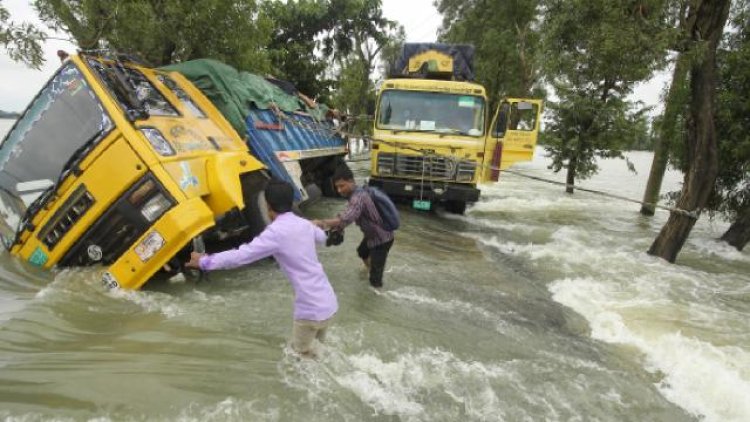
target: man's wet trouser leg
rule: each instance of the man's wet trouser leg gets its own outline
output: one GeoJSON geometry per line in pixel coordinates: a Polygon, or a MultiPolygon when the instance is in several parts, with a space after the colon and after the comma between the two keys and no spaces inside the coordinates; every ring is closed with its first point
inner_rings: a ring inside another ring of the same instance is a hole
{"type": "Polygon", "coordinates": [[[382,279],[387,257],[394,241],[392,240],[370,249],[370,282],[371,286],[378,288],[382,287],[383,283],[382,279]]]}

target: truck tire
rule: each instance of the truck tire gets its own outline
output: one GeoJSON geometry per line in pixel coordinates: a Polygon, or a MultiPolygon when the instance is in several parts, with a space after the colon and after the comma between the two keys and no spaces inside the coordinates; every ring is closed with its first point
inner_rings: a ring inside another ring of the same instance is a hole
{"type": "Polygon", "coordinates": [[[312,183],[305,186],[305,190],[309,198],[305,201],[305,205],[314,203],[320,199],[322,195],[322,191],[318,185],[312,183]]]}
{"type": "Polygon", "coordinates": [[[339,166],[344,166],[348,167],[342,155],[331,158],[325,165],[325,169],[321,178],[315,182],[320,186],[323,196],[338,198],[340,196],[336,190],[332,178],[333,174],[339,166]]]}
{"type": "Polygon", "coordinates": [[[465,213],[466,208],[467,204],[465,201],[454,200],[446,201],[444,206],[446,211],[450,213],[462,215],[465,213]]]}
{"type": "Polygon", "coordinates": [[[242,212],[248,227],[249,238],[247,240],[251,239],[260,234],[271,221],[269,216],[264,191],[269,179],[263,172],[250,172],[242,175],[243,198],[246,206],[242,212]]]}

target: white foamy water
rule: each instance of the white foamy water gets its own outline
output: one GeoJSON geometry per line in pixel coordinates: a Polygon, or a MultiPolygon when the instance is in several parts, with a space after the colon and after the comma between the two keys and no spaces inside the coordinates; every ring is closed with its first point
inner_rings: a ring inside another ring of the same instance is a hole
{"type": "MultiPolygon", "coordinates": [[[[643,356],[639,359],[644,369],[658,377],[657,388],[668,399],[694,415],[709,421],[750,421],[750,327],[747,316],[750,303],[750,263],[748,255],[716,240],[727,226],[725,222],[699,221],[675,266],[644,253],[666,218],[666,213],[659,211],[653,221],[638,216],[638,206],[580,192],[575,195],[563,195],[559,187],[526,186],[530,183],[510,174],[510,184],[493,186],[494,198],[487,199],[473,208],[467,218],[478,225],[497,228],[505,234],[469,233],[477,241],[502,253],[526,259],[546,274],[553,299],[573,309],[587,319],[594,339],[636,349],[643,356]],[[544,233],[537,241],[528,239],[530,230],[544,233]],[[493,217],[497,212],[512,220],[499,223],[493,217]],[[549,194],[539,197],[539,190],[549,194]]],[[[612,170],[620,163],[605,162],[603,175],[581,185],[639,199],[647,176],[650,154],[634,153],[629,157],[643,168],[638,176],[612,170]]],[[[538,158],[524,170],[529,174],[540,174],[545,160],[538,158]]],[[[672,173],[667,176],[666,188],[679,189],[679,175],[672,173]]]]}

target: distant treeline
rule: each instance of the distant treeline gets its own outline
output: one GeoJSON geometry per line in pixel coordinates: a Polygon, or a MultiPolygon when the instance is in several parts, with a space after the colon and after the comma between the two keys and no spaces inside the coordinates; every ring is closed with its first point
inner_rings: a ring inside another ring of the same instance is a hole
{"type": "Polygon", "coordinates": [[[20,114],[18,113],[10,112],[6,112],[2,110],[0,110],[0,118],[11,119],[16,119],[20,117],[20,114]]]}

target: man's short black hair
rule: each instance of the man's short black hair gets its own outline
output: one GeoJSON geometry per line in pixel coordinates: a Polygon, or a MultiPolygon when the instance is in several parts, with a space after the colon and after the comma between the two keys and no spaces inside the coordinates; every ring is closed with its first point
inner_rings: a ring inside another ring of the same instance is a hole
{"type": "Polygon", "coordinates": [[[354,176],[352,172],[347,165],[341,165],[336,168],[332,177],[332,180],[334,183],[340,180],[350,181],[354,181],[354,176]]]}
{"type": "Polygon", "coordinates": [[[265,197],[266,201],[272,210],[279,214],[291,211],[293,206],[294,196],[294,189],[289,183],[280,180],[272,179],[267,185],[265,191],[265,197]]]}

